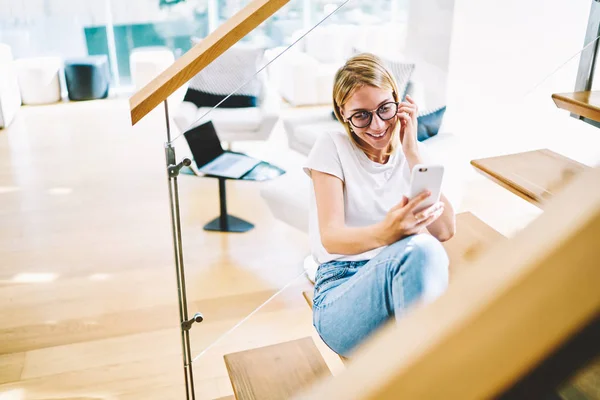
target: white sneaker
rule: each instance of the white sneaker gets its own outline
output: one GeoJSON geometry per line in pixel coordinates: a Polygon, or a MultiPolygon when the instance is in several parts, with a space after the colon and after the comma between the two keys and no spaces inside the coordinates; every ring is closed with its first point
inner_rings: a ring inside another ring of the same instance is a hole
{"type": "Polygon", "coordinates": [[[315,282],[315,277],[318,266],[318,264],[316,263],[311,255],[310,255],[305,258],[303,263],[305,272],[308,279],[314,284],[315,282]]]}

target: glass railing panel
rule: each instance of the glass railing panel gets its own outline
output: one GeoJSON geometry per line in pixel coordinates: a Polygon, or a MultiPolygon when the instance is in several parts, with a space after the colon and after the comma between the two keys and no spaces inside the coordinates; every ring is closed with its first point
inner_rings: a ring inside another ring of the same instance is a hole
{"type": "MultiPolygon", "coordinates": [[[[328,348],[319,337],[312,325],[312,310],[303,297],[302,291],[312,291],[312,285],[302,276],[292,281],[260,307],[235,324],[232,328],[210,344],[205,340],[196,340],[193,345],[194,351],[194,373],[197,380],[195,385],[197,393],[201,393],[200,398],[207,399],[227,396],[232,394],[231,378],[226,367],[224,356],[230,354],[296,340],[308,337],[312,340],[329,369],[335,375],[344,369],[343,364],[339,357],[328,348]]],[[[286,359],[282,362],[289,366],[294,360],[286,359]]],[[[208,323],[203,329],[210,330],[208,323]]],[[[282,358],[286,358],[286,354],[282,354],[282,358]]]]}

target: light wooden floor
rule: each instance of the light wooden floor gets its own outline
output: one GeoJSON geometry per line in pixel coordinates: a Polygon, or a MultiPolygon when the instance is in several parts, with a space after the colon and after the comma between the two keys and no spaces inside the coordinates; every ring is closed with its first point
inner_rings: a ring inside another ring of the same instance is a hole
{"type": "MultiPolygon", "coordinates": [[[[0,131],[0,399],[39,400],[129,399],[159,400],[183,398],[183,379],[167,183],[163,155],[164,125],[160,111],[152,114],[135,127],[130,127],[126,99],[23,108],[9,129],[0,131]]],[[[317,337],[312,327],[311,312],[300,294],[311,287],[302,275],[301,261],[309,251],[306,235],[274,219],[259,195],[260,182],[228,182],[229,213],[253,221],[257,228],[246,234],[206,233],[201,227],[218,214],[218,191],[216,180],[180,176],[184,247],[190,313],[203,312],[205,321],[191,329],[193,356],[203,355],[194,363],[197,399],[212,399],[232,393],[222,356],[227,353],[312,335],[334,374],[344,367],[317,337]],[[285,291],[230,334],[218,340],[257,307],[291,282],[285,291]]],[[[469,183],[461,210],[469,210],[508,237],[538,215],[539,210],[484,179],[476,176],[469,183]]],[[[246,148],[285,164],[295,156],[284,152],[285,138],[279,125],[268,143],[249,144],[246,148]]]]}
{"type": "MultiPolygon", "coordinates": [[[[183,382],[176,288],[163,147],[164,123],[157,112],[132,129],[129,125],[126,99],[23,108],[12,126],[0,133],[0,398],[41,400],[46,399],[183,399],[183,382]]],[[[184,244],[190,314],[201,310],[206,320],[192,329],[192,347],[195,356],[302,272],[301,261],[308,252],[307,236],[274,219],[259,195],[260,183],[228,182],[229,212],[255,223],[257,229],[245,234],[206,233],[201,226],[218,214],[218,188],[215,180],[181,176],[180,181],[184,244]]],[[[194,363],[197,399],[209,399],[232,394],[221,355],[231,352],[314,334],[310,311],[300,293],[311,286],[302,276],[280,296],[194,363]]],[[[332,369],[336,369],[336,357],[329,357],[332,369]]]]}

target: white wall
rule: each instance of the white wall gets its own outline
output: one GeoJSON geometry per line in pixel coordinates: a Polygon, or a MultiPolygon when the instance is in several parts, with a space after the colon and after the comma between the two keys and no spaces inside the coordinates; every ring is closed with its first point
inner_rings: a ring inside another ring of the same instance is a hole
{"type": "Polygon", "coordinates": [[[427,101],[427,108],[437,107],[446,103],[447,74],[449,65],[450,48],[452,33],[454,6],[455,0],[410,0],[408,22],[404,52],[409,60],[414,60],[416,64],[416,69],[412,79],[418,80],[425,88],[425,97],[427,101]]]}
{"type": "MultiPolygon", "coordinates": [[[[501,1],[479,0],[455,0],[448,84],[448,100],[450,124],[455,133],[466,137],[473,136],[489,138],[502,132],[518,134],[526,128],[538,131],[548,129],[543,123],[557,115],[566,121],[569,117],[564,112],[554,108],[551,98],[552,92],[567,92],[573,90],[579,58],[571,61],[557,73],[527,96],[526,94],[583,46],[591,0],[507,0],[501,1]],[[528,106],[540,108],[526,112],[528,106]]],[[[585,125],[573,120],[572,129],[590,130],[585,125]]]]}

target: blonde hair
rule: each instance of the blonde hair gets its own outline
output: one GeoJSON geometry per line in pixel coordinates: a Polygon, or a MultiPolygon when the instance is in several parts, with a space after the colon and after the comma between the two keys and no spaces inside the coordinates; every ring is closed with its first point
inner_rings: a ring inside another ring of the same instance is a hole
{"type": "MultiPolygon", "coordinates": [[[[362,143],[362,141],[353,130],[350,122],[345,122],[341,112],[342,108],[354,93],[358,89],[364,86],[369,86],[391,91],[395,102],[399,101],[397,84],[393,76],[380,58],[370,53],[362,53],[352,57],[346,61],[345,65],[338,70],[335,76],[333,90],[333,98],[334,112],[338,121],[342,123],[348,135],[355,144],[366,153],[369,154],[369,148],[362,143]]],[[[392,133],[392,137],[389,150],[386,154],[391,155],[400,143],[399,136],[400,124],[396,124],[392,133]]]]}

